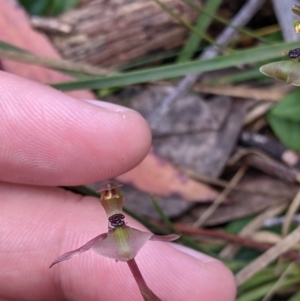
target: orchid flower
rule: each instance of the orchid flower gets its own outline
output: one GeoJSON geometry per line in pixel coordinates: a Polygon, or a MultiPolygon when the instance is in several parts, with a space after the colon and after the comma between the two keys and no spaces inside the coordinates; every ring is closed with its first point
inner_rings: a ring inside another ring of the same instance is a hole
{"type": "Polygon", "coordinates": [[[115,183],[108,182],[99,189],[100,195],[100,201],[108,217],[108,232],[98,235],[79,248],[63,254],[55,259],[51,265],[50,268],[54,265],[78,255],[91,249],[100,255],[114,259],[118,261],[128,262],[127,263],[138,285],[142,295],[146,301],[161,301],[150,289],[145,282],[139,269],[134,259],[139,251],[148,240],[169,242],[178,239],[179,235],[174,234],[161,236],[159,235],[155,235],[149,232],[145,232],[132,228],[125,223],[125,217],[122,212],[124,196],[118,187],[123,186],[115,183]]]}

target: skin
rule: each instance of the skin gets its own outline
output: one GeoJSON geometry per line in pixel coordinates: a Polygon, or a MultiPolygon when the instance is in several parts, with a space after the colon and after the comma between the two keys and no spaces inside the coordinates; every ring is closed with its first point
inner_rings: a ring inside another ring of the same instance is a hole
{"type": "MultiPolygon", "coordinates": [[[[99,256],[91,250],[70,260],[60,263],[49,270],[50,263],[59,255],[79,247],[95,236],[107,231],[107,221],[104,211],[96,198],[80,196],[56,187],[64,185],[76,185],[109,179],[128,171],[136,165],[147,155],[151,142],[151,136],[147,123],[138,113],[125,108],[96,101],[89,102],[75,99],[48,87],[2,72],[0,72],[0,113],[1,117],[0,144],[0,256],[1,267],[0,280],[0,300],[77,300],[94,301],[126,300],[130,301],[143,300],[126,264],[99,256]]],[[[183,301],[181,300],[231,301],[235,299],[235,283],[231,272],[220,262],[207,256],[180,246],[158,242],[147,242],[135,259],[149,286],[162,300],[183,301]]],[[[127,216],[126,220],[131,227],[143,229],[143,226],[127,216]]]]}

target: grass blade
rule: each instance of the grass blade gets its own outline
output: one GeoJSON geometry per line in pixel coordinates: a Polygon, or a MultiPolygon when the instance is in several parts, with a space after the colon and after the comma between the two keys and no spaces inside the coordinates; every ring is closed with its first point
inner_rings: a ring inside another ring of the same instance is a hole
{"type": "Polygon", "coordinates": [[[230,54],[217,57],[212,59],[191,61],[191,62],[173,64],[160,67],[151,68],[144,70],[124,73],[103,78],[104,77],[95,77],[91,79],[53,84],[52,86],[62,91],[67,91],[83,89],[98,89],[102,88],[115,87],[148,82],[157,80],[168,79],[189,74],[206,72],[218,70],[243,64],[253,63],[265,60],[274,59],[279,57],[290,49],[298,46],[299,42],[295,42],[285,43],[285,42],[270,46],[265,46],[252,48],[240,51],[230,54]]]}
{"type": "MultiPolygon", "coordinates": [[[[192,31],[188,39],[182,49],[177,61],[182,62],[190,60],[196,52],[201,41],[201,39],[198,35],[193,32],[192,31]]],[[[196,23],[195,27],[198,31],[203,33],[206,32],[213,19],[211,16],[207,15],[200,14],[198,18],[197,25],[196,23]]],[[[211,0],[206,3],[205,10],[206,10],[213,15],[217,10],[222,2],[222,0],[211,0]]]]}
{"type": "Polygon", "coordinates": [[[162,8],[167,12],[182,25],[190,30],[194,33],[208,42],[213,45],[217,46],[221,48],[225,48],[223,46],[218,44],[207,34],[203,31],[199,31],[196,27],[194,27],[188,22],[182,18],[176,13],[166,5],[159,0],[152,0],[154,1],[162,8]]]}

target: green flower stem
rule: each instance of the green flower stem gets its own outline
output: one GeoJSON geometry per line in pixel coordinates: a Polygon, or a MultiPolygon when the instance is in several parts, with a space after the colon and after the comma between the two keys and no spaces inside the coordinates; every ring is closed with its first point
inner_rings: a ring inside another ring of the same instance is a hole
{"type": "Polygon", "coordinates": [[[158,297],[154,294],[154,293],[147,285],[142,275],[134,258],[128,261],[127,262],[127,263],[139,287],[141,293],[145,301],[163,301],[158,297]]]}

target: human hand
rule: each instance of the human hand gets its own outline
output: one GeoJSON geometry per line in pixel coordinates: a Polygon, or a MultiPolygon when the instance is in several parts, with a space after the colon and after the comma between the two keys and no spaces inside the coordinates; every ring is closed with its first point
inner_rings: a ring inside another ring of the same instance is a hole
{"type": "MultiPolygon", "coordinates": [[[[140,162],[146,154],[150,146],[150,134],[147,124],[139,114],[125,108],[97,101],[91,103],[74,99],[48,87],[1,72],[0,77],[1,94],[0,99],[1,128],[0,133],[0,258],[1,265],[0,282],[0,300],[66,300],[99,301],[122,300],[129,301],[142,300],[137,285],[126,264],[102,257],[93,252],[89,252],[49,269],[50,264],[56,256],[78,247],[95,236],[107,230],[107,219],[104,211],[96,198],[84,197],[52,186],[76,185],[109,179],[127,171],[140,162]]],[[[137,255],[136,260],[143,275],[150,288],[163,300],[216,301],[232,301],[235,296],[235,285],[232,275],[222,263],[195,251],[176,245],[149,241],[137,255]]],[[[144,229],[141,225],[127,217],[128,224],[135,228],[144,229]]]]}

